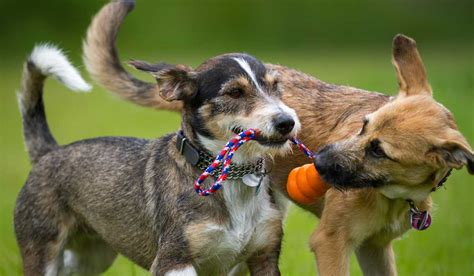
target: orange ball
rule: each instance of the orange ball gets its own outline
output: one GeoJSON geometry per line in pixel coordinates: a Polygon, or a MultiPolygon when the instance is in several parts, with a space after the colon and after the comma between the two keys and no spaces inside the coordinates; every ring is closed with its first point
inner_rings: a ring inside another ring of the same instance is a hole
{"type": "Polygon", "coordinates": [[[288,177],[287,184],[287,190],[290,198],[299,203],[308,205],[314,203],[325,194],[329,187],[321,178],[316,169],[314,164],[307,164],[300,167],[294,168],[290,173],[288,177]]]}

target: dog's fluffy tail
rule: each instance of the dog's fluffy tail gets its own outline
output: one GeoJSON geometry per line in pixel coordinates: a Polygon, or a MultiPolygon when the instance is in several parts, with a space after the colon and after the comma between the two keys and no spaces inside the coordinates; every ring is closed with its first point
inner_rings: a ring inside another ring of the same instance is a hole
{"type": "Polygon", "coordinates": [[[88,30],[86,39],[83,44],[84,61],[87,69],[90,73],[94,80],[108,90],[124,99],[146,107],[168,110],[180,111],[182,103],[178,102],[168,102],[159,97],[158,85],[139,80],[126,71],[121,64],[115,45],[116,38],[121,24],[126,16],[135,7],[135,1],[131,0],[115,0],[103,7],[93,19],[91,24],[88,30]]]}
{"type": "Polygon", "coordinates": [[[21,88],[18,95],[20,109],[22,117],[24,137],[30,160],[34,163],[42,156],[58,146],[49,129],[46,119],[43,102],[43,88],[45,79],[49,76],[52,76],[69,88],[75,91],[89,91],[92,87],[83,80],[79,73],[70,63],[61,50],[53,46],[44,44],[36,46],[24,65],[24,69],[21,88]]]}

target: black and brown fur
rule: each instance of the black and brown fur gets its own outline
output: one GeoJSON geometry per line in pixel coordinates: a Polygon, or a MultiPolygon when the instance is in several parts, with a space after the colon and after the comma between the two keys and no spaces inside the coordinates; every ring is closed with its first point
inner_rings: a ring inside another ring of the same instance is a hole
{"type": "MultiPolygon", "coordinates": [[[[103,137],[78,141],[68,145],[58,145],[48,129],[43,103],[43,84],[49,74],[66,84],[75,83],[62,69],[74,70],[61,53],[53,47],[45,47],[35,52],[26,63],[20,97],[25,139],[33,166],[28,178],[18,197],[15,212],[15,230],[22,257],[25,275],[97,274],[107,270],[119,253],[156,275],[182,275],[183,271],[191,275],[218,275],[227,273],[239,263],[246,263],[253,275],[279,275],[278,262],[282,233],[283,210],[274,202],[267,181],[263,181],[260,193],[237,180],[217,194],[204,198],[195,193],[193,185],[200,173],[198,169],[187,162],[176,147],[176,132],[154,140],[125,137],[103,137]]],[[[130,62],[138,69],[151,73],[157,79],[159,95],[165,102],[177,100],[182,101],[182,129],[189,142],[200,150],[215,154],[236,131],[252,127],[260,129],[259,139],[245,144],[234,156],[235,163],[253,162],[266,156],[284,152],[289,146],[288,138],[294,135],[300,126],[294,111],[282,103],[280,89],[270,70],[254,57],[244,54],[227,54],[210,59],[195,70],[183,65],[154,64],[138,61],[130,62]]],[[[130,9],[130,2],[114,2],[106,10],[117,16],[130,9]]],[[[156,91],[157,87],[129,79],[139,89],[150,87],[156,91]]]]}
{"type": "MultiPolygon", "coordinates": [[[[410,229],[406,199],[412,199],[420,209],[431,210],[430,192],[451,168],[467,166],[471,174],[474,169],[472,149],[457,128],[452,114],[432,98],[432,92],[414,40],[398,34],[393,41],[393,62],[397,71],[400,88],[399,95],[393,97],[349,87],[329,84],[292,69],[266,63],[267,68],[277,74],[285,103],[296,110],[302,125],[302,130],[299,136],[311,149],[320,149],[316,163],[323,178],[336,187],[329,190],[323,198],[313,205],[299,205],[321,218],[319,226],[312,235],[310,245],[316,256],[320,275],[347,275],[349,255],[355,250],[360,265],[365,275],[396,275],[395,259],[391,245],[392,241],[410,229]]],[[[286,179],[291,170],[308,162],[307,158],[296,151],[292,156],[277,157],[271,175],[273,187],[286,196],[286,179]]],[[[96,39],[99,34],[109,37],[107,47],[114,49],[114,37],[108,36],[107,31],[116,30],[122,21],[110,19],[103,19],[108,28],[90,27],[89,37],[96,39]]],[[[87,53],[102,46],[88,41],[85,48],[87,62],[92,59],[87,53]]],[[[95,70],[102,78],[113,80],[117,77],[104,70],[95,70]]],[[[105,55],[93,62],[103,67],[110,62],[105,55]]],[[[152,101],[144,102],[146,107],[164,108],[152,101]]],[[[108,86],[113,93],[124,96],[122,92],[108,86]]],[[[135,102],[133,98],[127,97],[130,101],[135,102]]]]}

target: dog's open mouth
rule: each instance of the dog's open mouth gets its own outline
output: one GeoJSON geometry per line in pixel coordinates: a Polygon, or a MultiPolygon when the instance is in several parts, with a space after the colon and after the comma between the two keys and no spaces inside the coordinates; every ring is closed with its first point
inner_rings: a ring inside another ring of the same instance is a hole
{"type": "MultiPolygon", "coordinates": [[[[260,134],[253,139],[253,140],[264,146],[273,147],[280,147],[284,145],[288,140],[291,137],[270,137],[260,134]]],[[[232,128],[232,131],[236,134],[238,134],[245,130],[241,127],[237,127],[237,126],[232,128]]]]}

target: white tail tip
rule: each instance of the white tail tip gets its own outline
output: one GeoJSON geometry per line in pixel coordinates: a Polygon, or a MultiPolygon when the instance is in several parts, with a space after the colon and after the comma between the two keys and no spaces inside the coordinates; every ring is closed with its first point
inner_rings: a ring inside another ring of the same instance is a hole
{"type": "Polygon", "coordinates": [[[33,63],[45,76],[52,76],[69,88],[74,91],[82,91],[86,92],[91,90],[92,86],[83,79],[78,71],[70,62],[62,50],[52,45],[46,44],[40,44],[35,47],[28,60],[33,63]]]}

